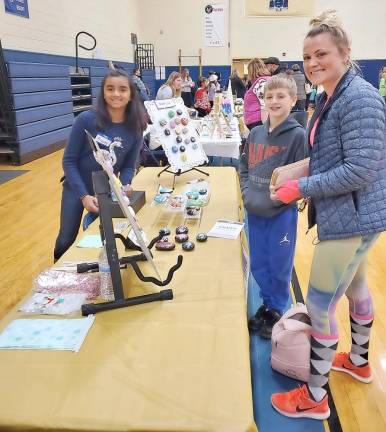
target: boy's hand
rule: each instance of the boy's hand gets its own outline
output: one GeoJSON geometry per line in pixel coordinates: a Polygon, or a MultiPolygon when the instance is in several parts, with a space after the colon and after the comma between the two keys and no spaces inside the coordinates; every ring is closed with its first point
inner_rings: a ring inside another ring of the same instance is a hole
{"type": "Polygon", "coordinates": [[[302,196],[299,190],[298,180],[289,180],[277,186],[270,187],[270,198],[273,200],[277,200],[281,201],[286,204],[290,203],[301,198],[302,196]]]}

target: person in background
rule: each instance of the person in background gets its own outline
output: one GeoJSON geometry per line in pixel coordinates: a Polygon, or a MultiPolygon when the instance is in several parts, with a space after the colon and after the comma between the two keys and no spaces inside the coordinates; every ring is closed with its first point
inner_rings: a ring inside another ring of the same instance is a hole
{"type": "Polygon", "coordinates": [[[101,89],[95,109],[83,112],[75,119],[63,157],[63,166],[64,172],[59,233],[56,240],[54,255],[55,261],[59,259],[76,240],[84,210],[98,215],[98,201],[94,194],[92,179],[92,172],[103,170],[96,161],[86,136],[85,130],[89,131],[98,143],[103,153],[107,155],[113,165],[114,173],[118,174],[128,196],[132,190],[130,184],[135,172],[137,158],[143,141],[142,133],[146,128],[146,114],[138,93],[128,74],[124,70],[118,69],[109,72],[102,80],[101,89]]]}
{"type": "Polygon", "coordinates": [[[305,110],[308,111],[308,109],[310,102],[312,90],[312,85],[310,81],[305,77],[305,89],[306,97],[305,106],[305,110]]]}
{"type": "Polygon", "coordinates": [[[182,82],[181,73],[174,71],[170,73],[170,74],[167,80],[159,89],[156,96],[156,100],[169,99],[181,96],[181,90],[182,82]]]}
{"type": "Polygon", "coordinates": [[[252,83],[251,87],[246,92],[244,98],[244,121],[249,130],[256,126],[261,125],[267,118],[267,113],[265,112],[264,93],[264,86],[270,77],[270,73],[261,59],[255,58],[248,63],[248,76],[252,83]]]}
{"type": "Polygon", "coordinates": [[[384,66],[381,71],[380,77],[379,88],[379,93],[383,98],[385,101],[386,103],[386,66],[384,66]]]}
{"type": "Polygon", "coordinates": [[[236,98],[239,98],[244,99],[246,88],[242,80],[238,75],[238,70],[234,69],[230,78],[232,89],[232,93],[236,95],[236,98]]]}
{"type": "Polygon", "coordinates": [[[250,88],[252,83],[251,82],[249,79],[248,74],[244,74],[244,75],[242,79],[244,85],[247,91],[250,88]]]}
{"type": "Polygon", "coordinates": [[[247,140],[240,164],[240,182],[244,205],[247,211],[249,236],[250,263],[251,273],[258,285],[263,303],[248,323],[249,330],[258,332],[262,338],[270,339],[273,326],[279,319],[287,306],[289,297],[289,288],[292,272],[296,238],[297,216],[298,212],[296,204],[278,205],[270,199],[269,185],[273,170],[277,167],[298,161],[305,158],[308,152],[306,142],[305,129],[289,115],[296,101],[296,82],[286,74],[274,75],[265,85],[264,92],[265,108],[269,117],[265,123],[252,129],[247,140]]]}
{"type": "Polygon", "coordinates": [[[296,83],[297,89],[297,101],[295,105],[294,110],[304,111],[305,109],[306,98],[305,87],[305,77],[303,73],[301,72],[300,67],[297,63],[292,66],[293,75],[292,76],[294,79],[296,83]]]}
{"type": "Polygon", "coordinates": [[[305,417],[322,420],[329,417],[330,412],[326,387],[331,369],[348,374],[357,381],[367,383],[372,382],[372,373],[369,360],[369,347],[374,311],[371,295],[367,282],[367,259],[369,251],[381,232],[386,230],[386,180],[385,103],[375,88],[361,77],[357,67],[350,58],[350,40],[335,12],[330,10],[311,20],[309,30],[304,41],[303,51],[304,69],[307,77],[316,86],[322,85],[325,91],[317,98],[317,105],[309,125],[309,143],[311,150],[309,176],[285,182],[272,191],[272,199],[285,203],[290,203],[302,197],[308,197],[309,229],[316,223],[319,242],[315,246],[306,302],[311,322],[310,355],[310,377],[306,384],[293,390],[271,395],[272,406],[280,413],[289,417],[305,417]],[[336,353],[338,342],[338,329],[336,317],[336,307],[343,296],[348,297],[349,313],[351,328],[351,351],[336,353]]]}
{"type": "Polygon", "coordinates": [[[195,85],[189,74],[189,70],[185,68],[186,69],[183,69],[181,77],[182,81],[181,88],[181,96],[184,101],[185,106],[189,108],[191,108],[193,104],[192,89],[195,85]]]}
{"type": "Polygon", "coordinates": [[[280,73],[284,73],[288,67],[288,64],[286,64],[287,67],[283,66],[280,66],[280,62],[278,58],[276,57],[270,57],[263,61],[269,72],[272,76],[280,73]]]}
{"type": "Polygon", "coordinates": [[[212,73],[209,77],[208,92],[208,96],[211,108],[213,107],[215,95],[217,92],[221,90],[220,84],[219,84],[217,75],[213,74],[212,73]]]}
{"type": "Polygon", "coordinates": [[[131,77],[132,81],[136,88],[139,94],[140,98],[143,102],[149,100],[148,93],[148,92],[145,85],[142,80],[140,68],[139,67],[135,67],[133,71],[133,73],[131,77]]]}
{"type": "Polygon", "coordinates": [[[198,81],[199,88],[197,90],[195,96],[195,102],[194,106],[195,108],[198,112],[198,117],[203,117],[207,115],[211,110],[211,106],[209,102],[208,93],[207,88],[208,82],[207,78],[203,77],[200,77],[198,81]]]}

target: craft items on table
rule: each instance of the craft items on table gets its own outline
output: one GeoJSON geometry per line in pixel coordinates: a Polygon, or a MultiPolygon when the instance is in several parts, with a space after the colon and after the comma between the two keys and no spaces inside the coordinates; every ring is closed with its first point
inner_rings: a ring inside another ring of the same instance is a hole
{"type": "Polygon", "coordinates": [[[178,243],[183,243],[187,241],[188,241],[189,237],[188,234],[178,234],[176,235],[175,236],[175,241],[178,243]]]}
{"type": "Polygon", "coordinates": [[[80,273],[64,271],[58,271],[53,268],[41,272],[35,279],[33,283],[33,291],[51,295],[72,294],[79,294],[84,293],[88,299],[91,299],[99,296],[100,292],[100,282],[98,273],[80,273]]]}
{"type": "Polygon", "coordinates": [[[188,234],[189,230],[187,226],[181,225],[183,226],[178,226],[175,231],[177,235],[178,234],[188,234]]]}
{"type": "Polygon", "coordinates": [[[155,244],[156,249],[160,251],[167,251],[175,249],[175,243],[171,242],[166,238],[163,239],[155,244]]]}
{"type": "Polygon", "coordinates": [[[190,120],[188,111],[183,102],[182,98],[173,98],[173,99],[150,101],[145,101],[145,106],[152,121],[154,132],[161,143],[167,157],[172,172],[176,173],[185,171],[204,164],[208,162],[199,140],[199,135],[196,129],[194,122],[190,120]]]}
{"type": "Polygon", "coordinates": [[[187,198],[187,207],[201,207],[207,205],[209,201],[210,197],[210,187],[208,182],[202,180],[198,180],[195,182],[190,182],[184,187],[183,191],[187,198]]]}
{"type": "Polygon", "coordinates": [[[169,211],[178,212],[183,212],[186,206],[186,204],[187,200],[185,196],[181,194],[182,195],[169,195],[166,200],[165,203],[165,209],[169,211]]]}
{"type": "Polygon", "coordinates": [[[190,241],[185,241],[187,242],[182,243],[182,249],[186,251],[191,251],[195,248],[195,244],[194,243],[190,241]]]}
{"type": "Polygon", "coordinates": [[[196,237],[196,240],[199,242],[203,242],[207,241],[207,237],[208,238],[206,233],[198,233],[196,237]]]}
{"type": "Polygon", "coordinates": [[[161,234],[165,236],[169,235],[171,234],[171,230],[169,228],[165,227],[164,227],[159,230],[159,234],[161,234]]]}
{"type": "Polygon", "coordinates": [[[47,314],[64,315],[79,311],[86,300],[88,294],[82,293],[70,294],[64,293],[60,295],[52,294],[34,293],[29,299],[20,306],[19,311],[26,313],[37,314],[47,314]]]}
{"type": "Polygon", "coordinates": [[[189,219],[198,219],[201,217],[202,211],[201,207],[197,206],[187,206],[185,209],[185,217],[189,219]]]}

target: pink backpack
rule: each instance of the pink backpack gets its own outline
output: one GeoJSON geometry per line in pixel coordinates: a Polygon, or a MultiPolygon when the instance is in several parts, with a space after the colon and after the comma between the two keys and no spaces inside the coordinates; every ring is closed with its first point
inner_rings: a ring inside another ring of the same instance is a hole
{"type": "Polygon", "coordinates": [[[273,327],[271,342],[272,342],[271,365],[273,369],[287,376],[303,381],[307,381],[310,373],[310,345],[311,323],[305,304],[298,303],[290,308],[273,327]]]}

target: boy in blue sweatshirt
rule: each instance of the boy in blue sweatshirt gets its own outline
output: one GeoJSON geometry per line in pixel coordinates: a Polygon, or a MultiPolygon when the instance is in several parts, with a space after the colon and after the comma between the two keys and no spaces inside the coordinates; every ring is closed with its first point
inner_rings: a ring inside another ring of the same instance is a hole
{"type": "Polygon", "coordinates": [[[251,272],[260,289],[260,293],[263,303],[248,323],[250,331],[257,331],[262,338],[270,339],[273,325],[280,319],[288,302],[296,239],[297,219],[297,203],[285,204],[270,199],[269,185],[272,173],[275,168],[292,163],[307,157],[308,153],[304,128],[294,119],[290,117],[290,112],[296,102],[296,82],[286,74],[280,74],[272,77],[267,83],[264,90],[265,107],[269,116],[265,123],[252,129],[240,160],[240,178],[242,195],[248,218],[250,259],[251,272]]]}

